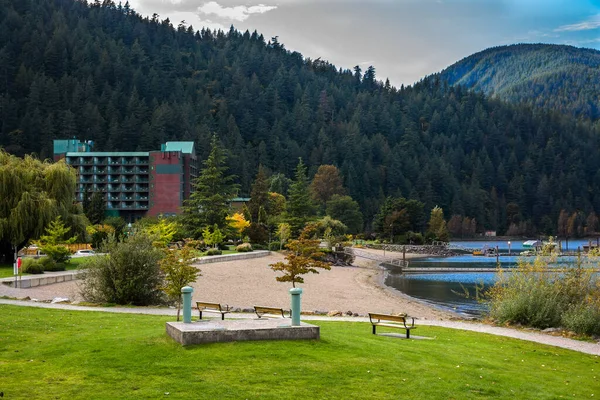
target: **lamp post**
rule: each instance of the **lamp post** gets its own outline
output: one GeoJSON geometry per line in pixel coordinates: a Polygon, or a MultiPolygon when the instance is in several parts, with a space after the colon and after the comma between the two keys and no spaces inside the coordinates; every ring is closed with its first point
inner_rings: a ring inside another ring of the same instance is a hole
{"type": "Polygon", "coordinates": [[[510,257],[511,254],[511,243],[512,242],[508,241],[508,251],[510,257]]]}

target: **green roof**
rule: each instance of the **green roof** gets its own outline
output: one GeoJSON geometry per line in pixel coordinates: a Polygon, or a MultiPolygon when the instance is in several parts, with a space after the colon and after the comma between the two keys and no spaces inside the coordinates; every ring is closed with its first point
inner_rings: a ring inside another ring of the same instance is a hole
{"type": "Polygon", "coordinates": [[[67,152],[65,156],[72,157],[78,156],[87,157],[93,156],[98,157],[148,157],[150,152],[67,152]]]}
{"type": "Polygon", "coordinates": [[[249,202],[250,200],[250,198],[236,197],[229,200],[232,202],[249,202]]]}
{"type": "Polygon", "coordinates": [[[194,142],[167,142],[164,147],[164,151],[168,152],[173,151],[179,151],[183,153],[184,154],[193,154],[195,153],[194,142]]]}
{"type": "Polygon", "coordinates": [[[62,140],[53,140],[54,148],[54,154],[63,154],[69,152],[89,152],[93,145],[93,141],[81,141],[74,139],[66,139],[62,140]]]}

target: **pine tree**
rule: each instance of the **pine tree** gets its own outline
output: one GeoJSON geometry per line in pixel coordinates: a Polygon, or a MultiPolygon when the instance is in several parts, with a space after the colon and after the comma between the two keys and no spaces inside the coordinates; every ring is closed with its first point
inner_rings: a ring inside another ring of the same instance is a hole
{"type": "Polygon", "coordinates": [[[261,209],[268,214],[268,210],[267,209],[269,201],[269,195],[268,190],[269,186],[265,168],[260,164],[257,175],[251,189],[250,200],[248,203],[248,207],[251,218],[251,223],[263,223],[267,222],[260,219],[261,209]]]}
{"type": "Polygon", "coordinates": [[[289,193],[286,219],[292,229],[293,234],[298,235],[308,221],[316,215],[315,208],[310,195],[307,174],[307,169],[300,157],[297,166],[294,180],[290,186],[288,193],[289,193]]]}
{"type": "Polygon", "coordinates": [[[246,230],[247,233],[252,243],[265,243],[269,236],[269,232],[267,224],[269,217],[269,201],[268,182],[266,172],[261,164],[259,167],[258,173],[251,189],[251,198],[248,204],[248,209],[250,216],[250,225],[246,230]]]}
{"type": "Polygon", "coordinates": [[[208,226],[212,227],[216,225],[221,230],[226,229],[228,224],[227,217],[230,207],[230,201],[236,194],[238,186],[233,183],[234,176],[226,174],[228,170],[226,166],[226,156],[215,134],[211,141],[211,152],[205,161],[203,170],[193,183],[194,191],[184,205],[183,221],[195,238],[200,238],[205,227],[208,226]]]}

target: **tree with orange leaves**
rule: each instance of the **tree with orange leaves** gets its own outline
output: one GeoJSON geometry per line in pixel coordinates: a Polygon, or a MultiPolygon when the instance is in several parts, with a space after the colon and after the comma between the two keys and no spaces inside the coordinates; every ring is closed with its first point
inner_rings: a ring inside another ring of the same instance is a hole
{"type": "Polygon", "coordinates": [[[290,241],[286,246],[289,250],[285,256],[286,262],[279,262],[274,264],[270,264],[271,269],[277,272],[283,272],[283,276],[275,277],[278,282],[292,282],[294,289],[296,283],[304,283],[303,275],[310,273],[319,273],[318,269],[331,270],[331,263],[323,261],[324,253],[319,250],[319,240],[311,240],[303,233],[299,239],[290,241]]]}

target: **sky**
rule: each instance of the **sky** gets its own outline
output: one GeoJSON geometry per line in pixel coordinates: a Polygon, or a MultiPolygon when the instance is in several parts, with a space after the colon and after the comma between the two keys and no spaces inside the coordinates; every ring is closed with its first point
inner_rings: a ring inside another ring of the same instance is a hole
{"type": "Polygon", "coordinates": [[[364,70],[370,65],[375,66],[378,80],[389,78],[393,86],[409,85],[430,74],[437,72],[467,56],[490,47],[518,43],[553,43],[600,49],[600,0],[208,0],[129,0],[131,7],[144,16],[158,14],[160,19],[168,18],[175,27],[183,21],[198,30],[203,27],[228,30],[231,25],[241,31],[256,30],[268,39],[275,36],[288,50],[297,51],[313,59],[320,58],[344,69],[359,65],[364,70]]]}

